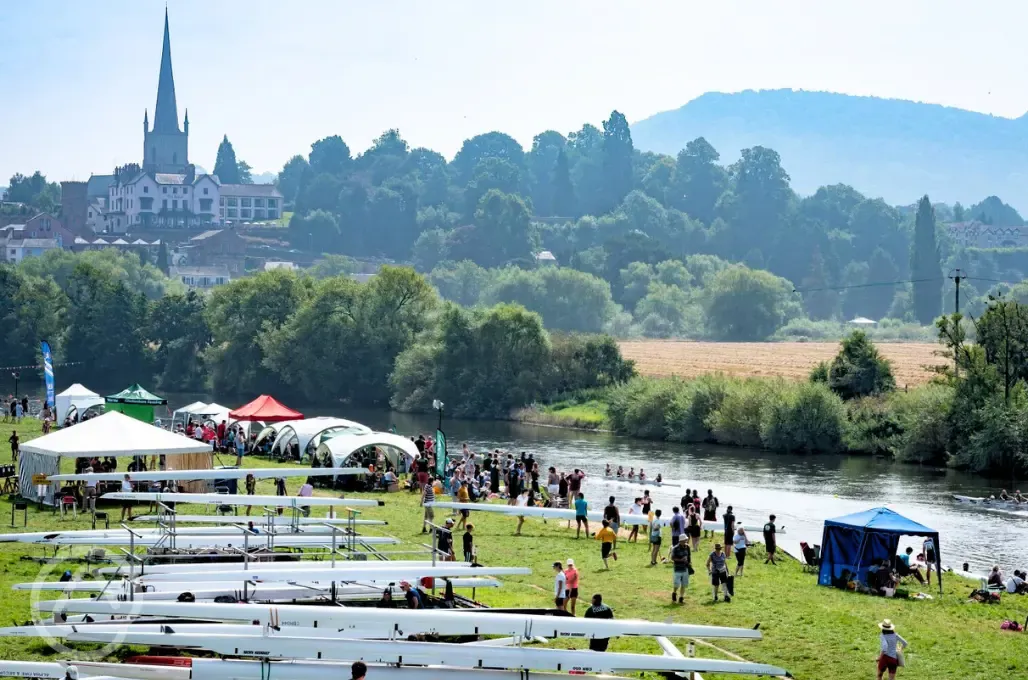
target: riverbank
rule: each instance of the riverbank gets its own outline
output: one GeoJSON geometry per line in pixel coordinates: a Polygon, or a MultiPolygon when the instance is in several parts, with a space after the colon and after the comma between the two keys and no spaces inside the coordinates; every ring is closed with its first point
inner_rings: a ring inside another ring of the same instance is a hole
{"type": "MultiPolygon", "coordinates": [[[[526,520],[521,536],[514,536],[516,519],[484,513],[471,514],[480,562],[492,566],[530,566],[532,575],[503,578],[503,588],[478,590],[477,597],[493,607],[547,607],[552,600],[552,562],[574,558],[581,576],[581,616],[592,593],[601,593],[618,618],[639,618],[750,627],[759,622],[765,640],[758,642],[715,641],[716,647],[747,660],[776,664],[789,670],[798,678],[824,677],[827,668],[837,678],[869,677],[878,648],[877,620],[890,617],[911,645],[903,678],[934,680],[1020,676],[1028,672],[1028,662],[1009,633],[998,630],[1003,617],[1024,619],[1027,599],[1005,599],[1002,608],[965,603],[971,582],[947,576],[942,596],[935,587],[926,590],[933,600],[887,600],[816,586],[816,578],[790,559],[776,566],[764,566],[762,546],[751,547],[744,576],[736,582],[736,596],[731,603],[713,603],[702,564],[713,542],[705,538],[694,560],[696,571],[683,604],[670,603],[672,571],[669,565],[649,566],[648,545],[619,543],[618,560],[603,571],[598,542],[589,538],[576,539],[565,522],[526,520]]],[[[41,555],[43,549],[11,544],[0,555],[0,605],[11,620],[29,619],[29,594],[10,590],[12,583],[36,580],[41,567],[21,558],[41,555]]],[[[421,512],[416,496],[406,493],[379,495],[387,505],[364,511],[364,517],[388,520],[388,526],[373,529],[367,533],[396,536],[404,542],[394,550],[413,550],[429,541],[420,531],[421,512]]],[[[0,655],[8,659],[53,660],[53,653],[39,641],[9,638],[0,640],[0,655]]],[[[89,527],[85,518],[61,520],[47,512],[32,510],[27,531],[89,527]]],[[[611,651],[661,653],[653,640],[625,638],[612,641],[611,651]]],[[[699,645],[697,655],[726,658],[722,651],[699,645]]],[[[564,639],[550,644],[562,647],[582,647],[583,643],[564,639]]],[[[268,460],[245,459],[246,466],[269,466],[268,460]]],[[[272,481],[261,481],[257,492],[271,492],[272,481]]],[[[289,492],[295,494],[302,479],[289,479],[289,492]]],[[[202,506],[181,506],[182,512],[203,512],[202,506]]],[[[10,512],[7,500],[0,503],[0,516],[10,512]]],[[[684,651],[687,640],[676,640],[684,651]]]]}
{"type": "Polygon", "coordinates": [[[606,403],[597,399],[588,399],[581,402],[565,401],[544,405],[535,405],[515,410],[511,419],[525,424],[558,427],[569,429],[610,432],[606,403]]]}

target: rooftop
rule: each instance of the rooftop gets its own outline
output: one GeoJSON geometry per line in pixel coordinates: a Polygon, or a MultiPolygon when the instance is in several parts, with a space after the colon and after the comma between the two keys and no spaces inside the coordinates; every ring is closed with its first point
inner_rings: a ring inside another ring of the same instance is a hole
{"type": "Polygon", "coordinates": [[[201,276],[216,277],[221,276],[226,278],[230,278],[230,274],[228,268],[224,266],[217,265],[213,266],[190,266],[170,267],[170,274],[172,277],[191,276],[201,276]]]}
{"type": "Polygon", "coordinates": [[[281,198],[283,197],[275,185],[271,184],[221,184],[221,196],[244,197],[262,197],[281,198]]]}
{"type": "Polygon", "coordinates": [[[39,248],[52,249],[61,247],[56,239],[32,239],[14,240],[9,241],[7,247],[39,248]]]}

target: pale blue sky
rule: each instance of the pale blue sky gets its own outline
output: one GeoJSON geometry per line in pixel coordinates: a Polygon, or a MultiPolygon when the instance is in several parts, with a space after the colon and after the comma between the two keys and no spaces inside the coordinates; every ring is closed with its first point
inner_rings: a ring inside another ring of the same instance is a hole
{"type": "MultiPolygon", "coordinates": [[[[292,154],[306,153],[314,139],[339,133],[356,153],[386,128],[396,127],[413,146],[428,146],[451,156],[468,136],[495,129],[510,133],[528,147],[534,134],[550,128],[565,132],[602,119],[616,107],[632,121],[681,105],[704,92],[787,87],[923,100],[1016,118],[1027,110],[1028,2],[967,0],[761,1],[698,0],[614,2],[599,0],[363,0],[172,0],[169,5],[179,115],[190,108],[190,160],[211,169],[220,136],[227,133],[238,154],[258,171],[277,171],[292,154]]],[[[142,112],[155,106],[164,3],[134,0],[3,0],[0,9],[0,185],[13,173],[40,169],[53,180],[80,179],[141,158],[142,112]]]]}

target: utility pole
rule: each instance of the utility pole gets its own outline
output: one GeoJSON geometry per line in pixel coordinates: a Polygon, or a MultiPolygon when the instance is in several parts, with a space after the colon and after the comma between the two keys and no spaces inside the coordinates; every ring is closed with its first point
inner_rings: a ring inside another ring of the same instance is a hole
{"type": "MultiPolygon", "coordinates": [[[[949,278],[955,282],[955,305],[954,309],[956,314],[960,313],[960,282],[968,278],[961,269],[957,268],[951,272],[949,278]]],[[[959,350],[954,353],[954,366],[955,376],[959,377],[959,350]]]]}
{"type": "Polygon", "coordinates": [[[954,281],[955,285],[955,313],[960,314],[960,284],[962,280],[966,280],[968,277],[964,275],[962,270],[958,268],[952,271],[948,278],[954,281]]]}

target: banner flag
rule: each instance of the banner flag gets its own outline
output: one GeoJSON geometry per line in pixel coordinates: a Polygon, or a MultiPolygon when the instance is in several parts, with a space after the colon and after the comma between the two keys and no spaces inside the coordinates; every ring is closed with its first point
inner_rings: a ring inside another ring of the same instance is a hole
{"type": "Polygon", "coordinates": [[[436,466],[436,477],[440,479],[445,479],[446,465],[447,459],[445,435],[441,429],[437,429],[436,434],[435,446],[436,466]]]}
{"type": "Polygon", "coordinates": [[[48,406],[52,409],[55,405],[55,384],[52,353],[50,346],[47,341],[41,341],[41,348],[43,357],[44,377],[44,381],[46,393],[46,401],[48,406]]]}

